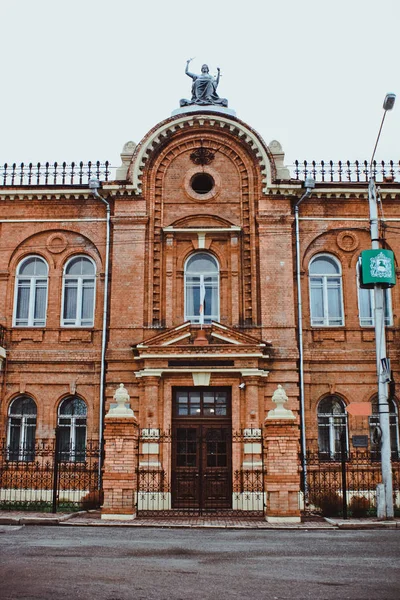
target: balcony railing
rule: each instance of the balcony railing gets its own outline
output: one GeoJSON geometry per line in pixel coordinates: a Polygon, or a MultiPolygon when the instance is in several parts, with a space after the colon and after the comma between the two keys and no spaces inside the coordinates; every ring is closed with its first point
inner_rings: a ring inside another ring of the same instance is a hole
{"type": "Polygon", "coordinates": [[[324,182],[331,183],[335,182],[344,183],[367,183],[372,175],[378,182],[385,183],[400,182],[400,161],[373,161],[371,171],[370,170],[370,165],[368,161],[320,161],[300,161],[296,160],[291,170],[296,180],[304,180],[308,177],[312,177],[318,182],[324,182]]]}
{"type": "Polygon", "coordinates": [[[60,163],[56,162],[52,163],[16,163],[10,164],[6,163],[0,167],[0,186],[60,186],[87,185],[90,179],[95,178],[101,181],[108,181],[110,177],[110,172],[111,166],[109,161],[102,162],[98,161],[89,161],[85,163],[81,161],[68,163],[64,162],[60,163]]]}

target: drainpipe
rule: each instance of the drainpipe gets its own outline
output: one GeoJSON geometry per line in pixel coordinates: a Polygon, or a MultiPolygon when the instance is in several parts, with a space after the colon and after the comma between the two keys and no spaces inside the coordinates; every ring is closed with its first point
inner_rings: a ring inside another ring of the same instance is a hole
{"type": "Polygon", "coordinates": [[[97,190],[101,188],[100,180],[92,179],[89,182],[89,187],[94,197],[104,203],[106,207],[106,246],[105,269],[104,295],[103,308],[102,334],[101,355],[100,390],[99,417],[99,460],[98,483],[98,488],[101,489],[102,479],[103,439],[103,426],[105,398],[105,363],[107,332],[108,308],[109,261],[110,253],[110,203],[102,197],[97,190]]]}
{"type": "Polygon", "coordinates": [[[301,446],[303,475],[304,505],[308,504],[307,464],[306,443],[305,410],[304,383],[304,364],[303,341],[302,301],[301,293],[300,260],[299,216],[299,205],[310,196],[315,185],[315,180],[311,178],[307,178],[304,183],[306,191],[294,207],[295,219],[296,260],[297,295],[298,329],[299,359],[299,373],[300,395],[301,438],[301,446]]]}

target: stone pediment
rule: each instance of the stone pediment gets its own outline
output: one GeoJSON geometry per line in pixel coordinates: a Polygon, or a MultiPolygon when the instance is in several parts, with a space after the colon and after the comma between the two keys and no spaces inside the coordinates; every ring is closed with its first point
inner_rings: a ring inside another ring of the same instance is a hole
{"type": "Polygon", "coordinates": [[[199,325],[195,325],[190,322],[186,322],[179,326],[160,333],[140,343],[133,347],[135,355],[142,358],[151,355],[165,356],[169,354],[190,354],[194,356],[198,354],[247,354],[267,358],[271,343],[263,341],[255,337],[224,325],[214,322],[210,325],[205,325],[202,330],[199,325]]]}

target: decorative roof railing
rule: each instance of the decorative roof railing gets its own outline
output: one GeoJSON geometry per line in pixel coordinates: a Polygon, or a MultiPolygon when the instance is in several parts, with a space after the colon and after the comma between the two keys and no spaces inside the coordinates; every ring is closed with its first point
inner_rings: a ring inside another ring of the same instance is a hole
{"type": "MultiPolygon", "coordinates": [[[[86,163],[82,162],[26,163],[6,163],[0,167],[0,186],[58,186],[87,185],[90,179],[94,178],[104,181],[112,180],[112,174],[110,162],[90,161],[86,163]]],[[[303,181],[308,177],[314,178],[317,182],[330,183],[367,183],[371,174],[379,182],[400,182],[400,161],[374,161],[370,172],[370,166],[368,161],[301,161],[297,160],[289,167],[293,180],[303,181]]]]}
{"type": "Polygon", "coordinates": [[[95,178],[101,181],[108,181],[110,177],[110,170],[111,166],[109,161],[102,162],[98,161],[89,161],[85,163],[81,161],[68,163],[64,162],[60,163],[56,162],[52,163],[19,163],[5,164],[0,167],[0,186],[51,186],[58,185],[62,186],[79,185],[87,185],[90,179],[95,178]]]}
{"type": "Polygon", "coordinates": [[[371,175],[379,182],[385,182],[390,183],[396,181],[400,181],[400,161],[373,161],[371,171],[369,161],[328,161],[296,161],[290,168],[296,180],[304,180],[308,177],[312,177],[318,182],[322,182],[329,183],[333,182],[352,183],[367,183],[371,175]]]}

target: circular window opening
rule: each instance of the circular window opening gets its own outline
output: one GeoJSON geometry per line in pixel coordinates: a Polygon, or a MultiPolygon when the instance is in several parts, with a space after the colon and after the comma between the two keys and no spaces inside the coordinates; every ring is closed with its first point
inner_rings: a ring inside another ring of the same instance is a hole
{"type": "Polygon", "coordinates": [[[194,175],[191,181],[191,186],[194,192],[198,194],[207,194],[213,189],[214,185],[214,180],[210,174],[206,173],[201,173],[194,175]]]}

